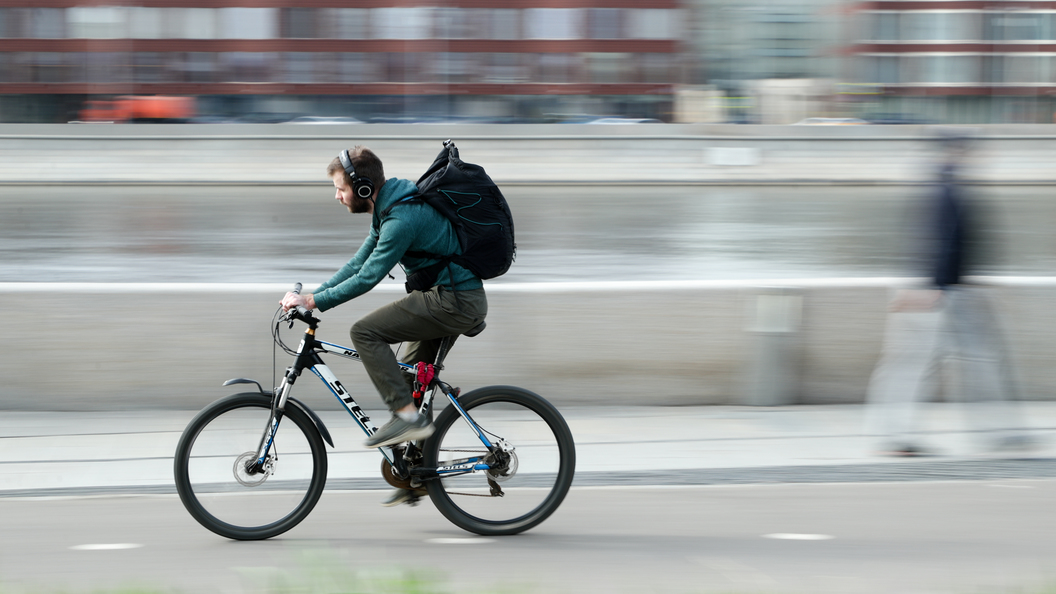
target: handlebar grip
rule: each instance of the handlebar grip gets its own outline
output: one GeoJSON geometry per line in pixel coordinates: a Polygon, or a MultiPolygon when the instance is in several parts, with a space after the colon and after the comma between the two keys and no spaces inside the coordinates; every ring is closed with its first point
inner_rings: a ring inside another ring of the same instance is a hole
{"type": "Polygon", "coordinates": [[[291,292],[295,294],[300,294],[300,292],[302,288],[302,283],[297,282],[294,286],[293,290],[291,292]]]}

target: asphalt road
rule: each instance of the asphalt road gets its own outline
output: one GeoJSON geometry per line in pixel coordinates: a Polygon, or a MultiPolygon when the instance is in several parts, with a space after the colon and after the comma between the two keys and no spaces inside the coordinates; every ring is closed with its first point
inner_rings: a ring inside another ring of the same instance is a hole
{"type": "Polygon", "coordinates": [[[5,538],[0,539],[0,586],[6,591],[96,591],[101,588],[136,585],[164,592],[462,592],[577,593],[702,592],[935,593],[1042,592],[1056,584],[1056,517],[1051,510],[1056,487],[1054,479],[852,484],[658,487],[575,487],[557,513],[542,525],[520,536],[488,539],[472,536],[450,525],[427,501],[417,507],[381,508],[379,491],[327,492],[309,519],[282,537],[263,542],[232,542],[213,535],[190,519],[174,495],[72,498],[0,499],[5,538]]]}

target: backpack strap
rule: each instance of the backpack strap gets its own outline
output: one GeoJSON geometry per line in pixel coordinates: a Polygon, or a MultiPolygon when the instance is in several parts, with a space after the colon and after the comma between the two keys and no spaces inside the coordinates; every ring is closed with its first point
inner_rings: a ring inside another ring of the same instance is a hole
{"type": "MultiPolygon", "coordinates": [[[[408,275],[405,287],[408,294],[415,290],[428,291],[434,284],[441,270],[447,267],[449,275],[451,274],[450,263],[457,254],[442,255],[418,250],[408,250],[403,254],[414,258],[439,260],[433,264],[408,275]]],[[[408,196],[394,203],[378,214],[378,226],[374,228],[380,232],[380,227],[384,220],[396,206],[406,203],[426,203],[416,196],[408,196]]],[[[455,291],[452,278],[452,290],[455,291]]],[[[456,301],[458,299],[456,290],[456,301]]]]}

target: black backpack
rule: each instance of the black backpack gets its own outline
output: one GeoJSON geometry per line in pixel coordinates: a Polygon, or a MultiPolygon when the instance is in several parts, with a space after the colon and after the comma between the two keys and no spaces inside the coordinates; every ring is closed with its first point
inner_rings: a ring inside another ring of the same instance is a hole
{"type": "Polygon", "coordinates": [[[418,192],[414,197],[398,202],[382,212],[379,218],[383,219],[397,205],[415,201],[427,203],[445,216],[452,224],[458,237],[462,253],[458,255],[433,254],[419,251],[407,251],[407,255],[419,258],[439,259],[438,263],[409,275],[405,285],[408,293],[414,290],[427,291],[433,286],[441,269],[452,262],[469,270],[482,279],[495,278],[507,272],[515,257],[516,248],[512,215],[504,196],[482,167],[462,161],[454,142],[446,140],[442,150],[429,168],[417,182],[418,192]]]}

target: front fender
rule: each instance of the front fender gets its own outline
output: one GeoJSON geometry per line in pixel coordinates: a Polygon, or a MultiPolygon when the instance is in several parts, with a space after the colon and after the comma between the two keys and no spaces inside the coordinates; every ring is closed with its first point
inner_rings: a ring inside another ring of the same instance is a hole
{"type": "MultiPolygon", "coordinates": [[[[297,407],[308,415],[315,424],[321,435],[330,447],[335,447],[328,430],[321,418],[305,404],[295,398],[289,397],[287,401],[297,407]]],[[[255,384],[262,395],[268,396],[272,395],[263,390],[262,386],[255,380],[244,378],[236,378],[225,381],[223,385],[225,386],[237,384],[255,384]]]]}

